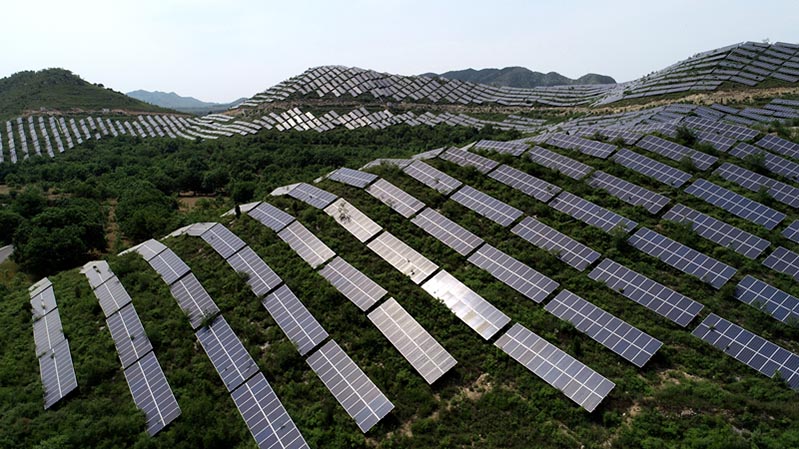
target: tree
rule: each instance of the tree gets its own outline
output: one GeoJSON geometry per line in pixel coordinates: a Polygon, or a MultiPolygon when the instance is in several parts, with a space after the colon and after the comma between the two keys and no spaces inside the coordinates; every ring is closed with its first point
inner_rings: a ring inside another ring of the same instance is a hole
{"type": "Polygon", "coordinates": [[[116,213],[120,228],[126,236],[134,240],[144,240],[168,232],[177,224],[177,203],[174,198],[166,195],[149,182],[145,181],[139,181],[131,184],[120,195],[116,213]]]}

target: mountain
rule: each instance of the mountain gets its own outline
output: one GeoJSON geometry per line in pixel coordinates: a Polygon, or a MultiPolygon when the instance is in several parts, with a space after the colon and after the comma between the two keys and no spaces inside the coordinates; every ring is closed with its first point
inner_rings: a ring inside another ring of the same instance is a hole
{"type": "Polygon", "coordinates": [[[242,98],[230,103],[219,103],[205,102],[192,97],[184,97],[172,92],[167,93],[159,91],[135,90],[126,94],[131,97],[153,105],[177,110],[183,112],[195,114],[205,114],[211,112],[217,112],[227,110],[232,106],[246,100],[246,98],[242,98]]]}
{"type": "Polygon", "coordinates": [[[145,103],[98,84],[89,83],[70,71],[59,68],[53,68],[37,71],[25,71],[0,79],[0,120],[19,116],[28,111],[38,111],[42,109],[66,111],[74,110],[89,111],[96,111],[104,109],[121,110],[140,112],[166,112],[162,108],[145,103]]]}
{"type": "Polygon", "coordinates": [[[449,71],[441,74],[427,73],[423,76],[440,77],[490,85],[523,88],[530,88],[544,86],[571,85],[596,84],[617,84],[612,77],[596,74],[588,74],[576,79],[571,79],[555,72],[550,72],[546,74],[539,72],[535,72],[523,67],[507,67],[502,69],[491,68],[478,70],[472,69],[449,71]]]}

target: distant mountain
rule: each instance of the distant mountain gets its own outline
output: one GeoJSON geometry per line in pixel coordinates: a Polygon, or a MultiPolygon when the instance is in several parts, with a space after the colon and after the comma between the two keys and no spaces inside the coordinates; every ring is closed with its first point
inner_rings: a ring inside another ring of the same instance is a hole
{"type": "Polygon", "coordinates": [[[184,97],[172,92],[167,93],[158,91],[154,91],[136,90],[126,94],[131,97],[153,105],[177,110],[183,112],[195,114],[205,114],[211,112],[217,112],[227,110],[232,106],[246,100],[246,98],[242,98],[230,103],[219,103],[205,102],[192,97],[184,97]]]}
{"type": "Polygon", "coordinates": [[[145,103],[105,87],[101,84],[91,84],[68,70],[57,68],[38,71],[25,71],[0,79],[0,118],[5,119],[18,116],[27,111],[38,111],[43,108],[47,110],[72,111],[70,110],[96,111],[104,109],[121,110],[140,112],[165,112],[162,108],[145,103]]]}
{"type": "Polygon", "coordinates": [[[508,67],[501,69],[483,69],[479,70],[471,69],[446,72],[441,74],[429,73],[422,74],[426,76],[439,77],[490,85],[523,88],[529,88],[545,86],[595,84],[615,84],[616,82],[612,77],[595,74],[587,74],[577,79],[571,79],[555,72],[546,73],[535,72],[523,67],[508,67]]]}

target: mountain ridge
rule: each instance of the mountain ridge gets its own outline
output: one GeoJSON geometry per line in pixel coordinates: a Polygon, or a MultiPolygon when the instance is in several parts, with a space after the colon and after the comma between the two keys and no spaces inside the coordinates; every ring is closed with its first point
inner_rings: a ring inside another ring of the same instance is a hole
{"type": "Polygon", "coordinates": [[[223,111],[247,99],[241,98],[229,103],[224,103],[206,102],[190,96],[181,96],[174,92],[150,91],[140,89],[125,93],[128,96],[152,105],[173,109],[183,112],[198,114],[223,111]]]}
{"type": "Polygon", "coordinates": [[[576,79],[572,79],[555,72],[542,73],[518,66],[512,66],[499,69],[495,68],[454,70],[438,74],[431,72],[426,73],[421,76],[439,77],[490,85],[507,87],[524,88],[571,85],[604,84],[616,84],[615,79],[609,76],[592,73],[588,73],[576,79]]]}

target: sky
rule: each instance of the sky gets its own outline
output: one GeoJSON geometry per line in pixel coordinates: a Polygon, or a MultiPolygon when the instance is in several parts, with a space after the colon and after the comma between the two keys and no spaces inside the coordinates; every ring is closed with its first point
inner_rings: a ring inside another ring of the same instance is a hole
{"type": "Polygon", "coordinates": [[[628,81],[663,68],[696,53],[744,41],[799,42],[799,0],[659,1],[558,1],[384,0],[326,1],[304,0],[259,1],[161,0],[40,0],[4,2],[0,19],[0,78],[19,71],[58,67],[69,69],[88,81],[124,92],[138,89],[172,91],[206,101],[227,102],[256,94],[313,66],[343,65],[407,75],[471,68],[521,66],[546,73],[554,70],[573,79],[589,72],[610,75],[618,81],[628,81]]]}

